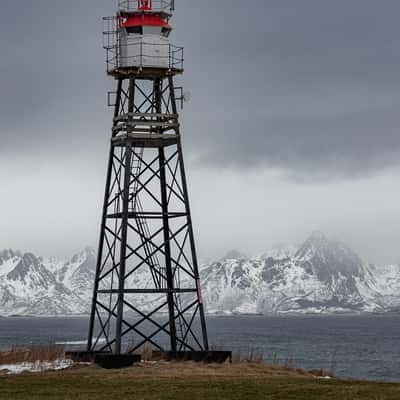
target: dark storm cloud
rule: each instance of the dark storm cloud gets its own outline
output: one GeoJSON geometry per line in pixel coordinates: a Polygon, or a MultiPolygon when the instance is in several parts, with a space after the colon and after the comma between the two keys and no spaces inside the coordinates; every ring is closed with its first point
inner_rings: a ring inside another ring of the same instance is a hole
{"type": "Polygon", "coordinates": [[[2,94],[0,98],[0,132],[2,139],[0,154],[19,153],[57,148],[71,151],[78,140],[85,141],[94,136],[97,126],[93,121],[98,120],[104,107],[104,71],[101,66],[104,57],[101,47],[101,16],[110,4],[106,1],[98,1],[24,0],[18,1],[4,0],[1,5],[0,20],[0,44],[2,49],[0,67],[0,90],[2,94]],[[81,137],[84,129],[86,137],[81,137]]]}
{"type": "MultiPolygon", "coordinates": [[[[204,164],[216,167],[255,167],[262,165],[283,168],[299,178],[305,175],[354,176],[375,172],[398,163],[400,150],[399,120],[400,92],[400,29],[399,25],[400,5],[399,0],[278,0],[240,0],[198,1],[177,1],[175,42],[186,46],[186,63],[185,86],[192,92],[192,101],[186,106],[184,120],[186,148],[204,164]]],[[[53,148],[74,150],[74,143],[91,142],[95,145],[102,138],[106,140],[110,117],[105,111],[105,86],[112,87],[104,73],[104,55],[101,48],[101,16],[113,13],[115,3],[110,0],[24,0],[20,1],[2,0],[0,17],[1,70],[0,127],[2,142],[0,153],[22,152],[24,148],[53,148]]]]}
{"type": "MultiPolygon", "coordinates": [[[[196,40],[196,46],[189,47],[191,68],[206,84],[193,95],[194,110],[188,107],[198,125],[209,122],[209,126],[197,131],[197,145],[204,150],[202,162],[225,166],[247,167],[263,164],[288,169],[292,175],[325,175],[350,177],[378,171],[399,162],[400,144],[399,126],[400,86],[400,30],[398,22],[400,7],[399,1],[352,0],[326,1],[317,0],[288,1],[247,1],[217,2],[214,12],[201,11],[194,24],[185,26],[186,30],[203,33],[196,40]]],[[[207,1],[208,10],[213,9],[212,2],[207,1]]]]}

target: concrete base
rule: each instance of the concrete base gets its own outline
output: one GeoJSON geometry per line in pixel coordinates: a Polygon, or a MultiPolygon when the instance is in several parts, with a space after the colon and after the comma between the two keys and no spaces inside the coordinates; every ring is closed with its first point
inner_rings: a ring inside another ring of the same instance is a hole
{"type": "Polygon", "coordinates": [[[79,351],[73,351],[69,352],[66,352],[66,357],[76,362],[85,362],[94,363],[99,366],[106,369],[120,369],[129,367],[136,363],[141,362],[141,356],[139,355],[127,354],[115,355],[109,352],[79,351]]]}
{"type": "Polygon", "coordinates": [[[189,361],[211,363],[224,363],[227,361],[232,362],[232,351],[196,351],[198,352],[188,351],[170,352],[153,351],[152,356],[153,360],[182,361],[189,361]]]}
{"type": "Polygon", "coordinates": [[[108,369],[121,369],[131,367],[133,364],[141,362],[141,356],[133,354],[123,354],[119,355],[109,354],[97,354],[94,360],[95,364],[103,368],[108,369]]]}
{"type": "Polygon", "coordinates": [[[66,357],[73,360],[75,362],[94,362],[96,354],[110,354],[109,352],[105,352],[87,351],[67,351],[66,353],[66,357]]]}

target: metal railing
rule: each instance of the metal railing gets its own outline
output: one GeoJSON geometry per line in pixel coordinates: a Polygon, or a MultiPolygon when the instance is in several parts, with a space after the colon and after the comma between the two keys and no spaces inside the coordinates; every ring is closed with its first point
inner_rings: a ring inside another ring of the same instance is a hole
{"type": "Polygon", "coordinates": [[[183,70],[184,58],[184,48],[167,43],[152,43],[149,41],[140,40],[122,45],[121,40],[117,17],[105,17],[103,20],[105,25],[103,32],[103,47],[106,51],[107,72],[111,72],[121,68],[134,67],[142,68],[149,67],[161,68],[179,70],[183,70]],[[160,55],[155,54],[156,52],[160,55]]]}
{"type": "MultiPolygon", "coordinates": [[[[174,0],[152,0],[151,3],[152,11],[157,11],[169,13],[174,10],[175,2],[174,0]]],[[[137,11],[139,8],[139,0],[117,0],[117,4],[120,11],[137,11]]]]}

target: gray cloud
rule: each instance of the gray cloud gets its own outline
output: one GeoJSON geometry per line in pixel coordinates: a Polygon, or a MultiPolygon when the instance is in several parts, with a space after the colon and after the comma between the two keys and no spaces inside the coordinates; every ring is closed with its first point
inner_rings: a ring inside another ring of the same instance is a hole
{"type": "MultiPolygon", "coordinates": [[[[398,23],[400,4],[399,0],[201,0],[178,0],[172,41],[185,47],[185,75],[179,81],[193,94],[182,115],[185,155],[187,159],[192,205],[200,252],[204,256],[219,255],[234,247],[251,253],[263,251],[276,242],[299,242],[315,228],[347,242],[370,260],[381,262],[398,261],[398,248],[400,204],[395,182],[399,180],[400,141],[399,128],[400,86],[400,27],[398,23]]],[[[115,82],[105,75],[105,56],[101,46],[101,17],[115,12],[115,0],[2,0],[0,16],[0,138],[1,226],[0,245],[33,250],[41,254],[67,255],[97,240],[112,113],[106,106],[106,91],[114,89],[115,82]]]]}
{"type": "MultiPolygon", "coordinates": [[[[239,0],[219,1],[200,1],[178,2],[174,40],[186,46],[186,75],[184,79],[194,98],[185,111],[185,136],[189,151],[203,164],[216,167],[242,168],[263,165],[286,169],[292,176],[312,178],[316,170],[330,177],[349,177],[372,173],[397,164],[399,159],[400,143],[398,110],[400,103],[400,52],[399,1],[385,0],[378,3],[374,0],[341,0],[333,2],[316,0],[251,1],[245,2],[239,0]]],[[[2,48],[0,113],[1,153],[20,150],[25,147],[43,149],[51,142],[51,148],[61,151],[73,151],[75,141],[88,142],[95,146],[101,131],[106,141],[109,116],[105,108],[105,86],[112,88],[113,84],[104,74],[104,55],[101,48],[101,16],[113,13],[113,2],[106,0],[74,1],[26,0],[19,2],[4,0],[0,17],[0,39],[2,48]]]]}
{"type": "Polygon", "coordinates": [[[212,15],[202,14],[191,27],[194,32],[201,30],[201,24],[207,21],[207,28],[197,40],[196,46],[189,46],[191,64],[189,70],[195,71],[197,78],[208,83],[194,93],[194,111],[190,105],[190,116],[200,125],[201,121],[209,121],[209,126],[196,130],[196,146],[204,149],[200,162],[219,166],[238,167],[265,165],[287,169],[290,174],[301,179],[314,177],[316,171],[327,177],[351,177],[373,173],[399,163],[400,143],[398,110],[400,103],[400,54],[397,50],[400,43],[400,29],[397,22],[400,6],[397,1],[355,1],[286,1],[276,2],[255,0],[249,3],[233,1],[230,8],[221,1],[212,15]],[[210,121],[208,109],[212,108],[214,115],[210,121]]]}
{"type": "Polygon", "coordinates": [[[104,57],[101,47],[101,15],[106,12],[110,3],[106,1],[87,2],[77,1],[23,0],[19,2],[4,0],[0,16],[0,33],[2,53],[0,68],[1,77],[0,82],[0,129],[2,140],[0,154],[30,152],[40,150],[44,151],[56,148],[64,152],[72,152],[78,141],[83,142],[91,140],[99,127],[98,121],[105,122],[103,117],[105,101],[104,87],[106,79],[102,67],[104,57]]]}

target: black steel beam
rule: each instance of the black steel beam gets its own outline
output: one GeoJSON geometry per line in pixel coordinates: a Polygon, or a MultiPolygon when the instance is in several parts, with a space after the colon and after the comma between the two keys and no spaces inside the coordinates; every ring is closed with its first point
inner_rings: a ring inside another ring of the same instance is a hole
{"type": "MultiPolygon", "coordinates": [[[[174,283],[171,258],[170,231],[170,228],[168,216],[168,204],[167,185],[165,160],[166,160],[164,149],[160,147],[159,152],[159,157],[160,187],[162,204],[164,235],[165,267],[166,265],[167,285],[168,289],[167,296],[169,312],[170,338],[171,348],[172,352],[177,350],[176,328],[175,321],[174,297],[173,295],[174,283]]],[[[161,101],[162,83],[160,78],[154,81],[154,91],[156,110],[157,114],[162,112],[162,99],[161,101]]]]}
{"type": "Polygon", "coordinates": [[[185,288],[175,289],[177,288],[170,289],[166,288],[168,289],[120,289],[122,290],[116,289],[100,289],[99,288],[98,293],[105,294],[118,294],[122,293],[127,294],[154,294],[187,293],[197,293],[197,289],[183,289],[185,288]]]}
{"type": "MultiPolygon", "coordinates": [[[[197,278],[196,283],[198,291],[199,306],[200,312],[200,318],[202,329],[203,339],[205,346],[205,350],[209,350],[208,335],[207,331],[204,307],[201,290],[200,279],[197,256],[197,252],[194,239],[194,234],[189,199],[188,188],[186,178],[186,174],[179,128],[177,128],[176,132],[179,137],[178,146],[182,184],[185,195],[185,205],[188,221],[191,252],[194,272],[197,278]]],[[[170,95],[172,103],[172,112],[177,114],[177,110],[173,77],[168,78],[170,90],[170,95]]]]}
{"type": "MultiPolygon", "coordinates": [[[[107,206],[112,174],[114,149],[111,145],[107,171],[103,209],[99,243],[98,251],[98,255],[96,267],[96,272],[93,292],[91,312],[89,326],[87,350],[90,351],[92,347],[95,320],[97,296],[97,292],[99,284],[99,277],[101,272],[102,258],[104,244],[106,220],[106,216],[108,211],[108,206],[107,206]]],[[[122,79],[118,79],[118,83],[116,101],[114,113],[114,117],[118,116],[120,111],[122,84],[122,79]]]]}
{"type": "Polygon", "coordinates": [[[119,284],[117,316],[116,329],[116,333],[115,354],[121,354],[122,338],[123,304],[124,300],[125,277],[126,273],[126,263],[128,224],[129,202],[129,193],[130,171],[132,152],[130,145],[128,144],[125,153],[125,176],[124,183],[123,206],[122,233],[121,234],[120,260],[119,277],[119,284]]]}
{"type": "MultiPolygon", "coordinates": [[[[128,215],[128,219],[135,219],[139,218],[150,219],[162,219],[166,216],[161,212],[159,213],[141,212],[129,212],[128,215]]],[[[168,212],[167,217],[167,218],[172,219],[186,217],[187,215],[186,213],[182,212],[181,213],[175,212],[168,212]]],[[[109,219],[122,219],[123,217],[123,213],[117,213],[115,214],[108,214],[107,217],[109,219]]]]}
{"type": "Polygon", "coordinates": [[[140,339],[135,344],[135,350],[146,343],[160,350],[169,350],[175,353],[179,350],[208,350],[208,342],[192,223],[181,143],[179,119],[172,76],[147,76],[145,80],[137,75],[129,73],[118,81],[117,96],[114,111],[112,138],[107,175],[92,307],[89,330],[88,351],[109,350],[119,355],[123,350],[124,339],[129,334],[140,339]],[[144,268],[152,275],[154,287],[136,287],[132,279],[144,268]],[[150,310],[141,310],[129,295],[147,295],[150,304],[155,306],[150,310]],[[168,311],[168,323],[159,323],[153,316],[161,310],[168,311]],[[159,343],[158,334],[167,335],[170,339],[168,349],[159,343]],[[148,334],[145,327],[146,322],[153,324],[156,330],[148,334]],[[134,312],[140,316],[139,320],[130,321],[131,316],[126,310],[134,312]],[[200,321],[200,332],[195,321],[200,321]]]}

